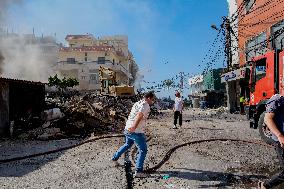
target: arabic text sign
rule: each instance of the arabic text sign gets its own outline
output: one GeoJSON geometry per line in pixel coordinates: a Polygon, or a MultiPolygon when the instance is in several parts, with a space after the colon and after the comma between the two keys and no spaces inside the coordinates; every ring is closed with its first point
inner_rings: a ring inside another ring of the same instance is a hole
{"type": "Polygon", "coordinates": [[[243,78],[245,77],[245,68],[241,68],[241,69],[236,70],[226,73],[221,76],[221,81],[222,83],[225,82],[231,81],[243,78]]]}

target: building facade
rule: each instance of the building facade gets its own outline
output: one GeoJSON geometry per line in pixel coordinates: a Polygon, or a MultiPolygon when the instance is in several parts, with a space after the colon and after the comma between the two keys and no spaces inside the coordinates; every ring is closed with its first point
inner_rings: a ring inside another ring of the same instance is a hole
{"type": "MultiPolygon", "coordinates": [[[[220,69],[212,69],[202,75],[197,75],[193,77],[189,78],[188,82],[189,82],[190,89],[191,88],[189,97],[190,97],[193,102],[193,105],[197,103],[193,101],[202,101],[206,102],[206,107],[211,108],[222,106],[224,105],[225,95],[225,87],[224,83],[221,83],[221,73],[223,72],[223,68],[218,68],[220,69]]],[[[192,106],[196,108],[196,105],[192,106]]]]}
{"type": "Polygon", "coordinates": [[[126,36],[117,36],[97,38],[90,34],[85,35],[67,35],[65,39],[68,43],[68,47],[61,47],[59,50],[59,54],[57,64],[54,69],[59,74],[65,77],[73,77],[78,79],[79,83],[78,90],[100,90],[100,85],[98,69],[101,66],[111,69],[116,72],[117,85],[129,85],[130,80],[132,77],[130,70],[132,61],[134,61],[131,53],[129,53],[128,46],[128,41],[126,36]]]}
{"type": "Polygon", "coordinates": [[[284,4],[282,1],[274,0],[237,0],[237,3],[240,10],[242,10],[238,15],[238,33],[240,66],[244,65],[254,57],[264,54],[269,51],[276,49],[283,49],[284,43],[283,39],[284,37],[284,33],[280,30],[284,28],[284,4]]]}
{"type": "Polygon", "coordinates": [[[276,49],[283,49],[284,44],[283,39],[284,36],[282,31],[284,26],[284,16],[283,12],[284,8],[284,3],[280,0],[228,0],[229,10],[229,17],[230,27],[226,29],[230,36],[229,35],[230,42],[226,45],[230,44],[230,54],[229,58],[230,66],[229,72],[222,75],[222,82],[226,82],[227,100],[227,105],[231,112],[233,112],[237,110],[239,106],[239,100],[240,96],[245,96],[248,86],[248,81],[245,79],[246,71],[243,70],[249,70],[249,61],[251,61],[253,57],[259,56],[276,49]]]}

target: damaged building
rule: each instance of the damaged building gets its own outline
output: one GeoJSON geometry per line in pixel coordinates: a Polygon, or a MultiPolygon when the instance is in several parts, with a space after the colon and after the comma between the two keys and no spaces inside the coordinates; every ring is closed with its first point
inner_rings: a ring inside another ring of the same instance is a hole
{"type": "Polygon", "coordinates": [[[45,87],[44,83],[36,82],[4,78],[0,78],[0,134],[7,134],[9,130],[11,123],[20,122],[22,127],[27,126],[23,123],[26,121],[27,122],[31,119],[36,118],[40,119],[41,112],[43,111],[45,102],[45,87]]]}

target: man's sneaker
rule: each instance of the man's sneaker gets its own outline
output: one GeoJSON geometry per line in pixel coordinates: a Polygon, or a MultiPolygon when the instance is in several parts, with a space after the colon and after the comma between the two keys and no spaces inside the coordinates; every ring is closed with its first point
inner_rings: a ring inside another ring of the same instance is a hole
{"type": "Polygon", "coordinates": [[[173,129],[177,129],[176,124],[175,126],[174,124],[173,129]]]}
{"type": "Polygon", "coordinates": [[[134,178],[145,178],[149,176],[147,173],[143,172],[139,172],[135,171],[134,176],[134,178]]]}
{"type": "Polygon", "coordinates": [[[119,167],[121,165],[117,162],[119,161],[113,160],[111,159],[112,164],[113,162],[114,167],[119,167]]]}

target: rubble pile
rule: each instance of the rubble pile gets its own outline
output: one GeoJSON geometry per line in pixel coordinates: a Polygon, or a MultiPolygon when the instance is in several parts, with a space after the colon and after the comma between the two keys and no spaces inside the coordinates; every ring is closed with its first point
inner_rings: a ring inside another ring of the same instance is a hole
{"type": "Polygon", "coordinates": [[[98,95],[96,94],[86,94],[78,96],[78,95],[67,98],[59,96],[46,98],[46,104],[48,108],[43,114],[43,123],[40,127],[24,133],[19,137],[24,138],[28,138],[44,140],[53,139],[72,137],[83,137],[90,136],[92,133],[96,134],[113,133],[121,132],[124,128],[125,122],[133,104],[137,100],[137,96],[128,98],[98,95]]]}
{"type": "Polygon", "coordinates": [[[220,114],[225,114],[229,111],[227,107],[220,107],[216,109],[208,109],[206,112],[207,115],[211,117],[218,116],[222,115],[220,114]]]}

